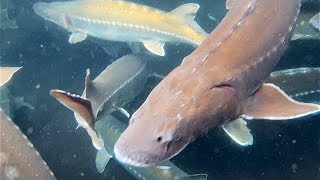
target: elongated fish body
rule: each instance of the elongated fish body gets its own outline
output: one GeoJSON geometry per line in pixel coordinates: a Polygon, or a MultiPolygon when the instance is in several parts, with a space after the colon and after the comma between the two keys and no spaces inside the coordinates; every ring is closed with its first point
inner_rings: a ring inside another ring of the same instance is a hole
{"type": "MultiPolygon", "coordinates": [[[[108,115],[106,115],[99,117],[99,120],[95,123],[95,128],[97,132],[101,137],[105,143],[104,145],[104,149],[98,151],[96,159],[96,165],[99,172],[103,172],[110,158],[114,156],[113,149],[114,145],[121,134],[125,129],[126,125],[118,120],[112,116],[108,115]]],[[[130,166],[126,164],[122,164],[125,169],[135,177],[140,180],[152,179],[153,180],[174,179],[178,179],[176,180],[182,179],[186,180],[191,179],[203,180],[207,179],[207,175],[203,174],[189,175],[176,166],[168,160],[163,162],[161,167],[144,167],[142,168],[130,166]]]]}
{"type": "Polygon", "coordinates": [[[74,115],[80,127],[85,128],[90,136],[94,146],[98,149],[103,148],[103,142],[97,135],[94,130],[94,124],[99,112],[103,111],[104,114],[108,114],[114,111],[119,111],[129,118],[130,114],[125,110],[122,107],[138,95],[143,88],[149,76],[152,75],[152,71],[157,63],[157,59],[153,61],[154,56],[142,53],[134,55],[133,54],[127,55],[117,60],[110,65],[100,74],[93,80],[91,80],[90,71],[87,69],[87,76],[85,82],[85,88],[83,93],[81,96],[72,94],[59,90],[51,90],[50,94],[63,104],[74,112],[74,115]]]}
{"type": "Polygon", "coordinates": [[[52,180],[56,179],[51,171],[36,149],[34,148],[32,144],[27,138],[4,112],[0,107],[0,135],[1,139],[0,144],[0,178],[4,180],[15,179],[22,179],[45,180],[52,180]]]}
{"type": "Polygon", "coordinates": [[[45,19],[53,22],[73,33],[70,37],[69,42],[74,43],[84,40],[88,35],[102,39],[114,41],[135,42],[143,42],[147,49],[159,55],[164,55],[163,48],[163,43],[168,42],[181,42],[195,45],[199,45],[207,36],[201,28],[196,23],[193,19],[199,7],[197,4],[186,4],[169,13],[145,6],[136,4],[131,2],[107,0],[103,1],[99,0],[95,0],[87,1],[79,0],[68,2],[36,3],[33,7],[36,13],[45,19]]]}
{"type": "Polygon", "coordinates": [[[194,52],[184,59],[181,65],[175,69],[155,87],[141,107],[132,115],[129,126],[119,138],[114,149],[116,158],[122,162],[137,166],[153,165],[176,155],[188,145],[191,141],[204,134],[211,128],[222,126],[223,130],[237,143],[243,146],[252,145],[253,137],[244,120],[255,119],[280,120],[293,119],[319,112],[320,106],[315,104],[303,103],[293,100],[278,87],[272,84],[263,84],[270,74],[284,52],[292,35],[293,29],[299,13],[300,0],[227,0],[226,5],[229,11],[220,23],[194,52]]]}
{"type": "Polygon", "coordinates": [[[90,83],[88,83],[82,95],[85,98],[91,101],[92,110],[95,117],[96,118],[99,111],[100,111],[103,105],[104,112],[110,113],[116,110],[117,107],[122,107],[130,101],[140,93],[144,86],[148,78],[152,73],[151,69],[147,67],[148,65],[148,59],[151,64],[152,56],[145,54],[141,54],[139,55],[127,55],[115,61],[110,65],[101,73],[90,83]]]}

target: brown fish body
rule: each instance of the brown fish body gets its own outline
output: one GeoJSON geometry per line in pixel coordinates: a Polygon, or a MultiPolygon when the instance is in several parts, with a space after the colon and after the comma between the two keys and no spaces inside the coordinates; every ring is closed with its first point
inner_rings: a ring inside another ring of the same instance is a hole
{"type": "Polygon", "coordinates": [[[151,165],[172,157],[178,153],[190,142],[199,136],[205,133],[211,128],[222,125],[226,133],[240,145],[251,145],[253,141],[249,130],[246,126],[246,122],[240,118],[245,116],[249,119],[291,119],[307,115],[312,113],[319,112],[320,106],[311,104],[297,102],[291,99],[276,86],[263,83],[276,65],[284,52],[291,37],[293,28],[300,10],[300,0],[240,0],[234,1],[230,0],[226,2],[230,9],[224,19],[202,44],[191,54],[184,59],[183,63],[169,74],[150,94],[146,101],[133,115],[128,128],[121,136],[115,146],[115,156],[122,162],[136,166],[151,165]],[[287,110],[281,108],[286,107],[291,107],[287,110]],[[274,108],[278,111],[273,112],[274,108]]]}
{"type": "MultiPolygon", "coordinates": [[[[153,118],[160,117],[164,115],[174,122],[171,123],[175,126],[178,122],[187,123],[183,121],[194,121],[196,125],[191,128],[195,135],[193,139],[210,128],[236,118],[241,112],[241,100],[244,100],[250,96],[262,85],[263,81],[267,78],[285,50],[286,45],[286,40],[290,39],[295,20],[299,12],[300,0],[242,0],[237,3],[229,11],[226,16],[216,29],[211,34],[194,52],[184,59],[183,63],[169,74],[151,93],[146,101],[137,112],[133,114],[133,119],[139,119],[139,114],[152,113],[153,118]],[[222,86],[229,86],[233,88],[226,91],[222,86]],[[181,116],[181,121],[175,116],[181,116]]],[[[151,119],[146,119],[149,123],[154,123],[151,119]]]]}

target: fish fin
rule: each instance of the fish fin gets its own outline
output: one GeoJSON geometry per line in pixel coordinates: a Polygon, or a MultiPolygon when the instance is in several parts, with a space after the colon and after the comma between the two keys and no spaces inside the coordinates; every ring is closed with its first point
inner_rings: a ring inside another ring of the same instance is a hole
{"type": "Polygon", "coordinates": [[[128,113],[128,111],[123,108],[118,107],[113,104],[113,108],[114,108],[125,116],[125,117],[130,118],[130,113],[128,113]]]}
{"type": "Polygon", "coordinates": [[[0,67],[0,86],[4,85],[6,83],[12,78],[13,74],[17,72],[18,70],[22,68],[23,67],[0,67]]]}
{"type": "Polygon", "coordinates": [[[102,149],[97,151],[95,162],[96,163],[96,167],[99,173],[102,173],[105,169],[105,168],[109,161],[112,157],[106,150],[104,147],[102,149]]]}
{"type": "Polygon", "coordinates": [[[164,79],[166,76],[166,75],[158,73],[153,73],[149,76],[153,76],[156,77],[160,79],[164,79]]]}
{"type": "Polygon", "coordinates": [[[312,17],[309,21],[309,22],[312,26],[313,27],[317,30],[320,31],[320,12],[318,13],[312,17]]]}
{"type": "Polygon", "coordinates": [[[133,54],[137,54],[142,52],[143,47],[142,47],[141,43],[137,42],[128,42],[128,45],[133,54]]]}
{"type": "Polygon", "coordinates": [[[193,3],[186,3],[188,4],[184,4],[171,11],[170,14],[173,14],[180,17],[184,19],[184,21],[188,24],[194,29],[198,32],[201,33],[206,33],[194,20],[195,17],[197,12],[200,7],[199,4],[193,3]]]}
{"type": "Polygon", "coordinates": [[[191,175],[181,176],[176,179],[180,180],[207,180],[208,176],[207,174],[193,174],[191,175]]]}
{"type": "Polygon", "coordinates": [[[282,120],[293,119],[301,117],[320,112],[320,105],[309,103],[304,103],[296,101],[291,98],[284,92],[278,87],[273,84],[267,83],[262,86],[255,94],[250,97],[244,105],[243,117],[247,119],[259,119],[278,120],[282,120]]]}
{"type": "Polygon", "coordinates": [[[90,69],[88,69],[86,70],[85,85],[85,95],[86,99],[88,97],[90,97],[90,90],[92,87],[92,80],[91,76],[90,69]]]}
{"type": "Polygon", "coordinates": [[[226,0],[226,9],[229,10],[233,7],[234,7],[235,4],[237,0],[226,0]]]}
{"type": "Polygon", "coordinates": [[[247,122],[241,118],[238,118],[238,119],[231,121],[223,125],[222,126],[223,130],[237,143],[242,146],[246,146],[254,144],[253,143],[253,137],[251,133],[250,134],[250,129],[246,126],[247,124],[247,122]]]}
{"type": "Polygon", "coordinates": [[[78,95],[72,94],[71,93],[60,90],[51,90],[50,93],[50,95],[56,99],[65,106],[74,112],[78,114],[86,121],[88,125],[92,128],[95,122],[95,119],[92,111],[91,102],[88,100],[83,98],[78,95]]]}
{"type": "Polygon", "coordinates": [[[99,138],[96,132],[93,128],[89,127],[85,127],[85,129],[90,137],[93,145],[97,150],[100,150],[104,148],[104,144],[103,140],[99,138]]]}
{"type": "Polygon", "coordinates": [[[168,170],[172,167],[168,166],[165,166],[159,165],[155,167],[161,170],[168,170]]]}
{"type": "Polygon", "coordinates": [[[82,41],[86,39],[87,35],[86,33],[80,32],[73,32],[69,37],[68,43],[69,42],[70,44],[74,44],[82,41]]]}
{"type": "Polygon", "coordinates": [[[166,43],[152,40],[146,40],[142,42],[144,43],[143,44],[147,50],[148,50],[154,54],[161,56],[165,56],[164,45],[166,43]]]}
{"type": "Polygon", "coordinates": [[[16,107],[16,109],[18,109],[22,107],[26,107],[32,110],[36,108],[29,103],[25,102],[23,97],[18,97],[20,98],[15,98],[13,101],[16,107]]]}

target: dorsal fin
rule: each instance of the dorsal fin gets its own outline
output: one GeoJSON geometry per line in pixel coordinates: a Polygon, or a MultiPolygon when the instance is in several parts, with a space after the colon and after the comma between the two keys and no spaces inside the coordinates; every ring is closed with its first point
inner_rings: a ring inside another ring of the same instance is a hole
{"type": "Polygon", "coordinates": [[[198,4],[194,3],[186,3],[188,4],[184,4],[178,7],[169,13],[180,17],[194,29],[198,32],[201,33],[205,33],[205,32],[194,20],[195,17],[197,12],[200,7],[198,4]]]}
{"type": "Polygon", "coordinates": [[[91,76],[90,71],[89,69],[86,70],[85,85],[85,96],[86,98],[89,97],[89,94],[88,90],[92,87],[92,80],[91,76]]]}

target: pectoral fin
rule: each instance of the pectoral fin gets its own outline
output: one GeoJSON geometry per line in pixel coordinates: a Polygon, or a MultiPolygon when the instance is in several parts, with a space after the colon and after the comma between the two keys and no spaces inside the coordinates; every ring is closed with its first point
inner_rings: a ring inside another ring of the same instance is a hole
{"type": "Polygon", "coordinates": [[[118,107],[114,105],[113,106],[114,108],[125,116],[125,117],[130,118],[130,113],[129,113],[123,108],[118,107]]]}
{"type": "Polygon", "coordinates": [[[102,149],[97,151],[95,162],[96,163],[96,167],[99,173],[102,173],[104,170],[109,161],[112,157],[106,150],[107,149],[103,148],[102,149]]]}
{"type": "Polygon", "coordinates": [[[181,180],[207,180],[208,176],[207,174],[191,174],[193,175],[188,175],[179,177],[176,179],[181,180]]]}
{"type": "Polygon", "coordinates": [[[239,118],[237,119],[229,122],[223,125],[222,126],[223,130],[237,143],[242,146],[246,146],[254,144],[253,143],[253,137],[251,133],[250,134],[250,129],[246,126],[247,124],[247,122],[241,118],[239,118]]]}
{"type": "Polygon", "coordinates": [[[76,113],[80,115],[87,123],[91,128],[93,127],[95,120],[92,110],[91,103],[90,101],[83,98],[77,95],[73,94],[60,90],[51,90],[50,93],[51,97],[52,96],[65,106],[76,113]]]}
{"type": "Polygon", "coordinates": [[[80,32],[73,32],[69,37],[68,43],[69,42],[70,44],[74,44],[82,41],[86,39],[87,35],[86,33],[80,32]]]}
{"type": "Polygon", "coordinates": [[[165,55],[164,46],[165,43],[163,42],[156,41],[150,40],[147,40],[143,41],[143,43],[146,49],[153,53],[154,54],[161,56],[164,56],[165,55]]]}
{"type": "Polygon", "coordinates": [[[247,119],[259,119],[280,120],[284,120],[297,118],[320,112],[320,105],[309,103],[304,103],[296,101],[291,98],[286,94],[278,87],[272,84],[264,84],[254,95],[250,97],[244,105],[244,110],[243,117],[247,119]]]}

